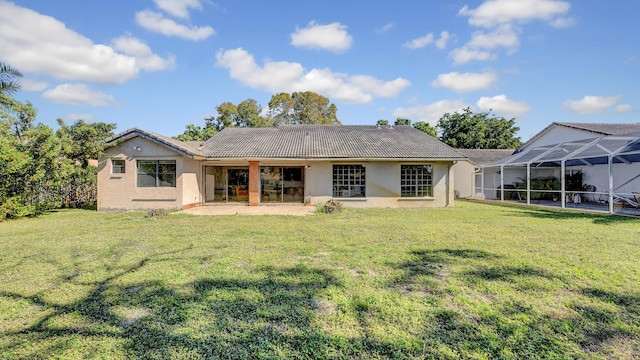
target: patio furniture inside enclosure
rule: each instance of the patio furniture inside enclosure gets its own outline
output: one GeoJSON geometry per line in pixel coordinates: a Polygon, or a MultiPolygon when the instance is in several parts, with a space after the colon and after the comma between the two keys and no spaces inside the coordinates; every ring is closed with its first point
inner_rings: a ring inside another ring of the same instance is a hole
{"type": "Polygon", "coordinates": [[[597,205],[611,213],[617,212],[617,209],[628,207],[640,208],[638,196],[640,192],[640,132],[623,136],[614,135],[521,149],[505,159],[480,167],[476,174],[476,193],[481,193],[485,199],[522,201],[528,204],[549,203],[564,207],[580,204],[584,206],[597,205]]]}

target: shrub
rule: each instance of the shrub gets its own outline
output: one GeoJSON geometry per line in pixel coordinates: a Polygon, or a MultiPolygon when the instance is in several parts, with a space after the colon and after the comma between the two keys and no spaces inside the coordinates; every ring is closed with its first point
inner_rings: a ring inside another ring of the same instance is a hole
{"type": "Polygon", "coordinates": [[[15,196],[7,199],[2,203],[0,203],[0,220],[7,219],[14,219],[27,216],[34,216],[38,214],[38,209],[35,205],[31,204],[26,204],[21,196],[15,196]]]}
{"type": "Polygon", "coordinates": [[[165,209],[148,209],[145,217],[148,218],[155,217],[166,216],[168,213],[169,212],[165,209]]]}
{"type": "Polygon", "coordinates": [[[324,213],[334,213],[341,212],[344,204],[335,200],[331,199],[318,207],[318,211],[324,213]]]}

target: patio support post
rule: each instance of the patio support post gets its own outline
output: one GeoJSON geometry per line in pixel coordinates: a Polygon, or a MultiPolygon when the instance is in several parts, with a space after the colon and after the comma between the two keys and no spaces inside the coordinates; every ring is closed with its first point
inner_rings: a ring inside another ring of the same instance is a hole
{"type": "Polygon", "coordinates": [[[614,205],[613,200],[614,202],[613,185],[613,156],[609,155],[608,157],[609,187],[608,195],[609,203],[609,213],[612,214],[614,213],[614,205]]]}
{"type": "Polygon", "coordinates": [[[531,172],[530,163],[527,163],[526,183],[526,188],[527,192],[526,193],[527,201],[527,205],[529,205],[531,204],[530,200],[531,196],[530,182],[531,172]]]}
{"type": "Polygon", "coordinates": [[[249,161],[249,206],[258,206],[260,202],[260,176],[259,161],[249,161]]]}
{"type": "Polygon", "coordinates": [[[566,196],[565,175],[565,162],[563,159],[561,162],[561,207],[564,209],[566,206],[566,196]]]}
{"type": "Polygon", "coordinates": [[[504,201],[504,191],[505,193],[504,184],[504,165],[501,165],[500,170],[500,186],[501,192],[500,190],[501,196],[501,201],[504,201]]]}

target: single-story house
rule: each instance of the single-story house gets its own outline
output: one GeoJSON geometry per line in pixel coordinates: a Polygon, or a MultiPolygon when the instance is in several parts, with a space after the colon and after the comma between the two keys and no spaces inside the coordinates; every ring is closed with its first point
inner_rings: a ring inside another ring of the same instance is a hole
{"type": "Polygon", "coordinates": [[[169,209],[180,209],[206,204],[237,203],[250,205],[289,203],[314,204],[336,199],[351,207],[437,207],[452,206],[454,201],[454,178],[453,165],[467,157],[443,143],[409,126],[283,125],[275,128],[226,128],[205,142],[183,142],[145,130],[133,128],[105,140],[105,154],[99,161],[97,206],[99,211],[160,208],[169,209]]]}

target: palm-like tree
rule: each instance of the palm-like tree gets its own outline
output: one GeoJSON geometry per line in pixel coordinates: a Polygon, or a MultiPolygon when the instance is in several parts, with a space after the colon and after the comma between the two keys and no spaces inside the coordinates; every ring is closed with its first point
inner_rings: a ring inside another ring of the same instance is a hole
{"type": "Polygon", "coordinates": [[[21,86],[17,79],[22,77],[22,73],[7,64],[0,62],[0,95],[3,94],[9,95],[19,90],[21,86]]]}

